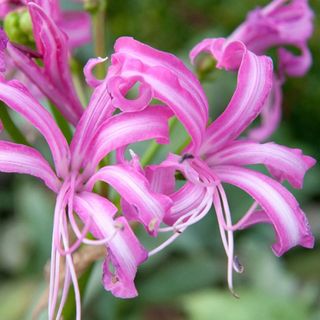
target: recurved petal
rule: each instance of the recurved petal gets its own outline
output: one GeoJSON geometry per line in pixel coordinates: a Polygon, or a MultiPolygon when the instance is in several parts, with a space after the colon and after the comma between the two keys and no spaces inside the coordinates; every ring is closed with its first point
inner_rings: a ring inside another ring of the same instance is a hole
{"type": "Polygon", "coordinates": [[[290,51],[283,48],[279,48],[278,52],[279,58],[279,69],[281,73],[286,74],[290,76],[297,77],[302,76],[307,73],[311,66],[312,62],[312,58],[311,53],[307,45],[302,43],[301,45],[297,45],[301,52],[300,55],[295,55],[290,51]]]}
{"type": "MultiPolygon", "coordinates": [[[[150,186],[146,178],[140,173],[134,170],[129,165],[110,165],[102,168],[90,178],[86,185],[87,189],[91,191],[96,181],[102,181],[109,184],[120,194],[123,199],[133,207],[135,211],[128,219],[141,222],[151,235],[156,235],[157,229],[162,220],[165,213],[171,206],[171,201],[168,197],[151,191],[150,186]]],[[[123,215],[127,215],[125,211],[123,215]]]]}
{"type": "Polygon", "coordinates": [[[121,113],[110,118],[102,124],[93,140],[90,150],[91,157],[86,159],[86,164],[91,172],[107,154],[114,150],[130,144],[151,139],[156,139],[157,142],[162,144],[169,142],[169,135],[168,120],[171,115],[171,111],[164,107],[151,107],[139,112],[121,113]]]}
{"type": "Polygon", "coordinates": [[[103,267],[103,284],[106,290],[110,291],[114,296],[122,298],[131,298],[137,296],[137,291],[135,287],[134,280],[137,270],[138,265],[147,259],[147,253],[138,240],[124,217],[120,217],[114,220],[113,217],[117,209],[112,203],[98,195],[90,192],[83,192],[75,197],[75,210],[83,221],[86,221],[90,216],[93,221],[91,231],[97,239],[111,238],[107,245],[107,255],[103,267]],[[113,271],[110,270],[110,262],[115,270],[113,271]]]}
{"type": "Polygon", "coordinates": [[[213,167],[217,165],[236,165],[240,166],[258,164],[264,164],[273,176],[282,182],[286,179],[294,188],[302,188],[305,173],[317,162],[311,157],[304,155],[300,149],[293,149],[270,142],[270,143],[261,144],[253,142],[237,141],[227,146],[210,157],[206,160],[209,166],[213,167]]]}
{"type": "Polygon", "coordinates": [[[131,38],[124,37],[117,40],[115,47],[115,53],[112,57],[112,63],[109,69],[109,78],[110,84],[109,89],[112,96],[116,98],[117,107],[124,107],[125,96],[128,91],[135,83],[139,83],[142,87],[141,94],[138,96],[139,100],[135,105],[131,100],[131,107],[135,110],[140,110],[148,105],[147,100],[153,98],[159,100],[168,106],[176,115],[192,138],[195,149],[199,148],[204,132],[208,117],[208,107],[206,99],[201,87],[195,76],[184,66],[182,62],[172,55],[167,53],[156,50],[131,38]],[[113,81],[115,80],[119,82],[117,87],[113,81]]]}
{"type": "Polygon", "coordinates": [[[311,36],[313,29],[313,13],[310,8],[307,0],[294,0],[290,1],[282,0],[273,0],[270,4],[263,8],[258,8],[250,12],[249,13],[246,20],[228,37],[228,41],[233,41],[238,40],[244,42],[248,47],[251,50],[257,54],[262,54],[271,47],[287,45],[296,45],[307,40],[311,36]]]}
{"type": "Polygon", "coordinates": [[[248,169],[232,166],[219,166],[214,169],[216,175],[220,178],[222,182],[228,183],[236,186],[242,189],[249,194],[257,201],[268,217],[274,228],[276,233],[276,241],[272,247],[275,254],[279,256],[298,244],[307,248],[312,248],[314,244],[314,240],[306,217],[293,195],[279,183],[272,179],[258,172],[248,169]]]}
{"type": "Polygon", "coordinates": [[[93,73],[93,70],[98,64],[103,63],[109,58],[105,57],[107,58],[96,57],[98,58],[92,58],[88,60],[84,68],[84,72],[86,83],[90,86],[94,88],[103,83],[104,80],[98,79],[96,77],[93,73]]]}
{"type": "Polygon", "coordinates": [[[203,50],[208,51],[217,59],[217,67],[229,70],[238,70],[237,85],[236,89],[226,109],[208,128],[205,135],[205,140],[201,149],[202,154],[210,154],[220,149],[227,143],[238,137],[260,113],[272,86],[272,81],[273,75],[271,59],[265,56],[258,56],[248,50],[244,44],[240,42],[233,42],[223,46],[220,39],[212,39],[211,43],[206,39],[206,47],[203,48],[201,42],[199,45],[203,50]]]}
{"type": "Polygon", "coordinates": [[[52,170],[48,163],[38,151],[30,147],[26,146],[5,141],[0,141],[0,172],[26,174],[34,176],[41,179],[50,189],[57,193],[59,189],[60,184],[59,180],[52,170]]]}
{"type": "Polygon", "coordinates": [[[36,128],[37,128],[47,141],[53,157],[57,174],[59,177],[63,177],[67,174],[70,158],[69,148],[65,138],[50,114],[44,107],[37,102],[23,85],[17,81],[12,81],[7,83],[3,82],[0,82],[0,100],[4,102],[7,106],[18,113],[32,124],[36,128]]]}

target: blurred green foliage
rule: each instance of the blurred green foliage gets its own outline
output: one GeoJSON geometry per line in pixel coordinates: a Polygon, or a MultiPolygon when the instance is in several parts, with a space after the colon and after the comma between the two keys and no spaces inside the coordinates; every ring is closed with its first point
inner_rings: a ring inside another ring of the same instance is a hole
{"type": "MultiPolygon", "coordinates": [[[[236,235],[236,252],[245,268],[243,275],[235,275],[235,288],[241,299],[237,300],[227,291],[226,278],[226,260],[213,211],[205,219],[189,229],[172,245],[165,251],[149,260],[140,268],[136,282],[140,297],[132,300],[118,300],[103,290],[101,283],[101,264],[97,262],[84,299],[84,319],[101,320],[141,320],[175,320],[186,319],[195,320],[228,319],[247,320],[299,320],[320,319],[320,256],[318,247],[312,251],[296,248],[280,259],[273,255],[270,248],[274,233],[266,226],[259,226],[236,235]]],[[[31,312],[44,288],[44,266],[50,255],[50,246],[54,197],[33,178],[0,175],[0,319],[8,320],[30,319],[31,312]]],[[[268,2],[264,0],[174,0],[109,0],[107,26],[108,50],[111,54],[114,40],[121,35],[129,35],[160,49],[170,51],[187,60],[188,51],[202,38],[210,36],[227,36],[245,17],[247,12],[258,5],[262,6],[268,2]]],[[[320,1],[309,1],[315,12],[315,32],[310,42],[314,63],[308,75],[302,78],[290,78],[284,86],[284,112],[282,125],[273,138],[276,142],[304,149],[306,153],[319,157],[320,117],[320,21],[318,17],[320,10],[320,1]]],[[[315,167],[307,176],[304,191],[294,191],[306,213],[319,240],[320,228],[319,208],[320,194],[320,169],[315,167]]],[[[216,75],[216,81],[204,84],[211,105],[211,116],[215,117],[227,105],[235,85],[235,77],[218,71],[216,75]]],[[[242,193],[229,187],[228,193],[235,216],[239,217],[250,205],[250,200],[242,193]]],[[[92,47],[78,52],[79,58],[85,62],[92,54],[92,47]]],[[[70,8],[76,4],[65,0],[65,6],[70,8]]],[[[174,134],[174,139],[179,139],[179,127],[174,134]]],[[[140,229],[142,238],[148,238],[140,229]]]]}

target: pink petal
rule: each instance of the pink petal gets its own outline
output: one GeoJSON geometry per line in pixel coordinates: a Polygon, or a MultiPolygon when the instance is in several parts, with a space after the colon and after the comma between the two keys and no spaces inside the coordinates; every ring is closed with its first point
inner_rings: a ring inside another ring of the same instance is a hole
{"type": "Polygon", "coordinates": [[[120,217],[113,221],[113,217],[117,209],[107,200],[98,195],[87,192],[83,192],[75,197],[75,210],[85,222],[87,216],[91,216],[93,220],[93,234],[97,239],[112,237],[107,246],[107,255],[103,267],[103,283],[106,290],[110,291],[114,296],[122,298],[131,298],[137,296],[137,291],[134,284],[134,280],[137,270],[137,266],[147,259],[147,253],[138,240],[124,217],[120,217]],[[114,272],[110,272],[110,262],[114,268],[114,272]]]}
{"type": "Polygon", "coordinates": [[[312,21],[313,19],[313,13],[309,7],[307,0],[293,0],[288,3],[284,0],[274,0],[267,6],[261,9],[259,8],[250,12],[245,22],[238,27],[228,39],[230,42],[236,40],[244,42],[248,47],[249,49],[258,54],[261,54],[271,47],[287,45],[296,45],[306,41],[312,35],[313,27],[312,21]]]}
{"type": "MultiPolygon", "coordinates": [[[[150,191],[150,186],[146,178],[141,173],[137,172],[127,165],[113,165],[104,167],[101,169],[91,177],[86,186],[88,190],[92,190],[94,184],[98,181],[102,181],[111,185],[124,199],[127,202],[134,208],[136,208],[134,213],[127,218],[141,222],[152,235],[156,234],[158,226],[162,221],[164,215],[171,205],[171,202],[169,198],[163,195],[155,193],[150,191]]],[[[124,216],[128,213],[124,211],[124,216]]]]}
{"type": "Polygon", "coordinates": [[[237,141],[224,148],[205,160],[209,166],[213,167],[217,165],[241,165],[264,164],[268,168],[272,175],[281,181],[288,180],[289,183],[296,188],[302,188],[303,181],[305,173],[316,163],[315,159],[304,155],[300,149],[293,149],[270,142],[271,143],[260,144],[253,142],[237,141]]]}
{"type": "Polygon", "coordinates": [[[171,108],[193,139],[194,145],[198,148],[201,142],[208,117],[208,107],[206,98],[198,80],[184,65],[179,59],[170,54],[156,50],[129,37],[123,37],[118,39],[115,45],[115,53],[112,57],[112,64],[109,69],[109,74],[110,84],[109,89],[112,96],[117,97],[115,102],[121,105],[114,105],[117,107],[123,108],[125,100],[125,94],[137,81],[144,87],[138,98],[141,100],[139,104],[134,104],[131,100],[132,111],[136,110],[140,110],[148,105],[151,98],[158,99],[171,108]],[[112,82],[113,77],[116,79],[118,86],[112,82]]]}
{"type": "Polygon", "coordinates": [[[267,140],[275,131],[278,127],[281,119],[282,95],[281,87],[283,83],[275,75],[272,89],[266,101],[262,111],[260,115],[261,119],[261,122],[260,126],[254,128],[249,131],[248,135],[249,139],[260,142],[267,140]]]}
{"type": "Polygon", "coordinates": [[[170,195],[170,197],[173,201],[173,205],[170,210],[166,214],[164,218],[164,222],[169,225],[173,225],[179,218],[185,215],[193,210],[202,208],[203,201],[207,194],[206,189],[202,186],[196,185],[187,181],[183,187],[182,187],[176,192],[170,195]]]}
{"type": "Polygon", "coordinates": [[[219,166],[214,168],[215,174],[220,178],[222,182],[232,184],[242,189],[248,193],[257,201],[265,212],[272,223],[277,236],[276,241],[272,247],[276,255],[280,256],[294,246],[299,245],[308,248],[312,248],[314,244],[314,240],[306,217],[293,195],[279,183],[268,177],[260,173],[244,168],[232,166],[219,166]]]}
{"type": "Polygon", "coordinates": [[[56,176],[48,163],[37,150],[26,146],[13,143],[5,141],[0,141],[0,172],[15,173],[26,174],[34,176],[43,180],[46,185],[52,190],[57,193],[59,189],[60,185],[60,181],[56,176]]]}
{"type": "Polygon", "coordinates": [[[71,143],[72,163],[72,168],[75,170],[79,170],[84,160],[87,155],[87,149],[91,146],[92,140],[97,131],[98,127],[108,118],[109,118],[114,110],[114,108],[111,103],[110,93],[107,90],[107,83],[108,82],[104,81],[95,88],[91,96],[89,104],[79,122],[77,126],[71,143]]]}
{"type": "Polygon", "coordinates": [[[102,84],[103,80],[97,79],[93,73],[93,70],[98,64],[103,63],[108,59],[107,57],[105,58],[97,57],[99,58],[93,58],[89,59],[84,68],[84,72],[86,83],[90,86],[94,88],[101,84],[102,84]]]}
{"type": "Polygon", "coordinates": [[[89,171],[92,171],[106,155],[112,151],[127,145],[141,141],[152,139],[154,138],[157,142],[162,144],[169,142],[169,136],[168,119],[171,115],[170,110],[164,107],[151,107],[140,112],[124,113],[114,116],[105,121],[99,128],[99,130],[92,143],[91,150],[91,157],[86,159],[87,166],[89,166],[89,171]]]}
{"type": "Polygon", "coordinates": [[[5,72],[6,70],[5,54],[5,50],[7,46],[8,40],[8,39],[4,31],[0,28],[0,73],[5,72]]]}
{"type": "MultiPolygon", "coordinates": [[[[72,113],[72,118],[68,119],[75,125],[83,113],[83,109],[74,88],[69,67],[69,54],[66,37],[51,18],[37,5],[31,2],[28,5],[33,24],[34,33],[37,47],[42,56],[44,65],[43,69],[44,75],[49,80],[44,84],[38,83],[37,84],[44,94],[49,97],[64,114],[65,109],[72,113]],[[63,101],[59,101],[53,94],[55,93],[50,89],[53,87],[63,93],[67,102],[66,106],[63,101]],[[48,81],[50,85],[48,87],[48,81]]],[[[26,74],[31,80],[34,76],[34,74],[26,74]]],[[[36,77],[33,81],[37,81],[36,77]]],[[[29,71],[27,69],[23,71],[29,71]]]]}
{"type": "Polygon", "coordinates": [[[70,160],[69,148],[65,138],[57,125],[48,111],[34,99],[25,87],[17,81],[12,81],[7,83],[3,82],[0,82],[0,100],[4,102],[10,108],[18,113],[30,122],[33,126],[39,130],[46,140],[50,148],[54,161],[57,173],[59,177],[65,177],[68,173],[69,162],[70,160]]]}
{"type": "Polygon", "coordinates": [[[201,51],[210,52],[218,61],[217,67],[229,70],[238,70],[237,86],[234,94],[229,104],[224,112],[209,127],[206,132],[205,141],[202,146],[202,153],[211,153],[222,148],[225,144],[239,136],[260,113],[272,86],[272,62],[269,57],[261,56],[259,57],[247,50],[244,44],[240,42],[233,42],[223,47],[222,39],[212,39],[211,41],[205,40],[201,43],[194,48],[190,55],[191,57],[195,58],[195,54],[199,54],[198,46],[201,48],[201,51]]]}
{"type": "Polygon", "coordinates": [[[292,53],[284,48],[279,48],[278,52],[279,58],[279,68],[281,73],[296,77],[300,77],[307,73],[311,66],[312,62],[312,58],[311,53],[307,45],[303,44],[297,46],[301,50],[301,54],[297,56],[292,53]]]}

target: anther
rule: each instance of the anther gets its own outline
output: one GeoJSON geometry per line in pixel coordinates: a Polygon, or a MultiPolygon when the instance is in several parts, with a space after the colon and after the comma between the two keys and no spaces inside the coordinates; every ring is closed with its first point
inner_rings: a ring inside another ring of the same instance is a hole
{"type": "Polygon", "coordinates": [[[183,155],[179,161],[179,163],[182,163],[186,160],[190,159],[194,159],[194,156],[191,154],[189,153],[187,153],[183,155]]]}
{"type": "Polygon", "coordinates": [[[238,257],[239,256],[234,256],[233,264],[234,268],[237,273],[243,273],[244,271],[244,267],[241,263],[238,257]]]}

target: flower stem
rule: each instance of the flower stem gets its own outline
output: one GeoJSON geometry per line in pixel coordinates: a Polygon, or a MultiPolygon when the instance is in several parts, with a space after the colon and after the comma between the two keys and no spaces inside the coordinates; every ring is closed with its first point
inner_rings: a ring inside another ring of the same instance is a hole
{"type": "MultiPolygon", "coordinates": [[[[144,166],[151,162],[155,157],[158,153],[160,151],[161,145],[155,141],[152,141],[144,154],[141,158],[141,162],[142,166],[144,166]]],[[[172,132],[178,122],[176,117],[175,117],[169,121],[169,132],[172,132]]]]}
{"type": "MultiPolygon", "coordinates": [[[[94,49],[96,57],[104,57],[106,54],[106,18],[107,0],[100,0],[99,7],[97,11],[91,14],[93,27],[94,43],[94,49]]],[[[98,64],[96,67],[96,73],[97,77],[101,79],[105,76],[106,72],[104,64],[98,64]]]]}
{"type": "Polygon", "coordinates": [[[7,107],[4,103],[0,102],[0,118],[2,122],[4,128],[9,135],[12,139],[14,141],[17,143],[26,145],[30,145],[26,139],[24,135],[20,130],[15,124],[11,118],[7,107]]]}
{"type": "MultiPolygon", "coordinates": [[[[63,319],[67,320],[68,319],[75,319],[76,317],[76,313],[75,300],[74,291],[71,289],[69,292],[64,308],[62,313],[63,317],[63,319]]],[[[80,293],[80,295],[82,298],[90,278],[93,268],[93,264],[91,264],[91,265],[80,277],[78,281],[80,293]]]]}

